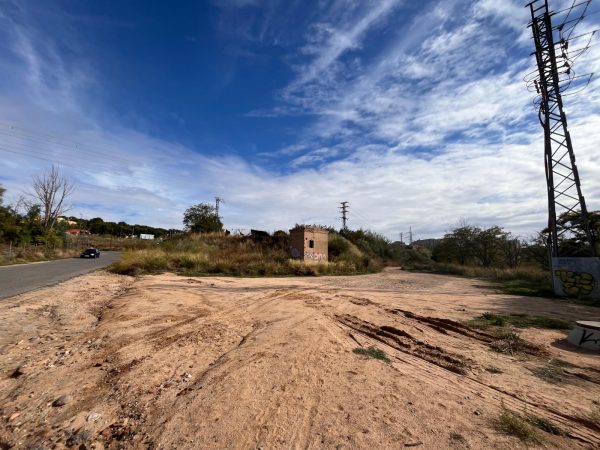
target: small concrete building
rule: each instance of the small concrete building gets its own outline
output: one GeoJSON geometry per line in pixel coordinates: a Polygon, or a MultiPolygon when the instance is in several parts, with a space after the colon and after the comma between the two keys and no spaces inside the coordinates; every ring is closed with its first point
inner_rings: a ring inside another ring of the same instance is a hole
{"type": "Polygon", "coordinates": [[[328,231],[322,227],[312,226],[301,226],[290,230],[291,254],[292,258],[297,259],[301,259],[307,262],[324,262],[328,261],[328,231]]]}

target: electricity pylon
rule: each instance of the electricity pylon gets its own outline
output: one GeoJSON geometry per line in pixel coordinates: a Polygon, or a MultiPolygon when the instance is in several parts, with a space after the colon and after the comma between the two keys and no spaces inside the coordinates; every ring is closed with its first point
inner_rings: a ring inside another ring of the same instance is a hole
{"type": "Polygon", "coordinates": [[[572,61],[588,49],[590,43],[585,47],[569,50],[569,42],[581,36],[572,37],[573,31],[585,16],[590,1],[584,1],[571,7],[559,25],[554,26],[552,22],[556,14],[549,10],[548,0],[535,0],[527,5],[530,9],[531,17],[531,26],[536,49],[535,54],[538,73],[527,81],[530,87],[534,87],[539,95],[536,101],[539,119],[544,131],[544,147],[548,205],[548,247],[551,258],[561,256],[558,243],[561,238],[573,237],[577,232],[582,230],[593,255],[595,255],[595,237],[591,229],[585,199],[583,195],[576,160],[564,110],[561,91],[568,89],[579,79],[592,77],[588,74],[577,77],[572,72],[572,61]],[[582,13],[571,17],[574,8],[581,5],[585,6],[582,13]]]}

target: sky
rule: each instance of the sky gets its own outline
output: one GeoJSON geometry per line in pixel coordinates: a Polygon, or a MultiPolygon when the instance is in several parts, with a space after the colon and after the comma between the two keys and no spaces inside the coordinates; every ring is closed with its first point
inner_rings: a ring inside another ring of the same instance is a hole
{"type": "MultiPolygon", "coordinates": [[[[526,1],[504,0],[249,0],[54,2],[0,0],[0,182],[7,190],[5,202],[13,202],[30,187],[32,176],[44,173],[54,162],[75,185],[69,215],[181,229],[183,212],[188,206],[222,197],[221,215],[226,228],[288,229],[298,222],[340,227],[339,203],[349,201],[349,228],[368,228],[395,240],[412,229],[415,239],[439,237],[464,222],[478,226],[499,225],[522,237],[530,236],[547,223],[542,131],[523,78],[534,67],[526,1]]],[[[600,77],[596,77],[584,92],[564,99],[588,209],[600,210],[600,77]]],[[[578,73],[600,72],[600,45],[577,60],[578,73]]],[[[600,15],[590,15],[580,27],[584,32],[600,26],[600,15]]],[[[570,0],[550,0],[555,11],[569,6],[570,0]]]]}

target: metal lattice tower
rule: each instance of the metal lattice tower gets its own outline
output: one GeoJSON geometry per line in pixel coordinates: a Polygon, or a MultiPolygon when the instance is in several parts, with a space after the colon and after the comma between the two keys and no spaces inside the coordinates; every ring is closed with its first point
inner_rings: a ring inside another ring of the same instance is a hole
{"type": "Polygon", "coordinates": [[[339,208],[342,214],[341,218],[342,220],[342,230],[347,230],[347,223],[348,217],[347,219],[348,207],[349,203],[346,201],[340,203],[341,205],[339,208]]]}
{"type": "MultiPolygon", "coordinates": [[[[580,180],[571,138],[568,130],[561,92],[570,87],[575,79],[589,76],[575,77],[571,67],[574,56],[569,54],[569,42],[574,28],[584,16],[585,12],[577,19],[569,20],[571,9],[562,23],[554,28],[552,21],[554,14],[549,9],[548,0],[535,0],[528,4],[531,14],[531,25],[536,50],[535,54],[537,66],[536,76],[527,81],[533,86],[539,95],[536,103],[539,119],[544,131],[544,147],[549,216],[548,221],[548,240],[550,256],[559,257],[559,239],[573,237],[576,231],[583,230],[591,250],[595,254],[594,236],[591,230],[585,200],[581,188],[580,180]],[[568,37],[565,33],[565,25],[574,22],[573,26],[568,29],[568,37]],[[558,219],[566,217],[573,218],[569,221],[558,219]]],[[[591,0],[582,2],[578,6],[583,4],[587,7],[591,0]]]]}

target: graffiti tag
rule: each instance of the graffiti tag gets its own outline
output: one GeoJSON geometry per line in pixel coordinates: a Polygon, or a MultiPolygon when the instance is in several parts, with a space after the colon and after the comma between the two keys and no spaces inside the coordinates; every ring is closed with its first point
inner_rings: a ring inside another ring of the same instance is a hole
{"type": "Polygon", "coordinates": [[[595,285],[595,280],[593,275],[585,272],[581,273],[565,270],[555,270],[554,273],[562,282],[564,292],[569,295],[589,295],[593,292],[595,285]]]}

